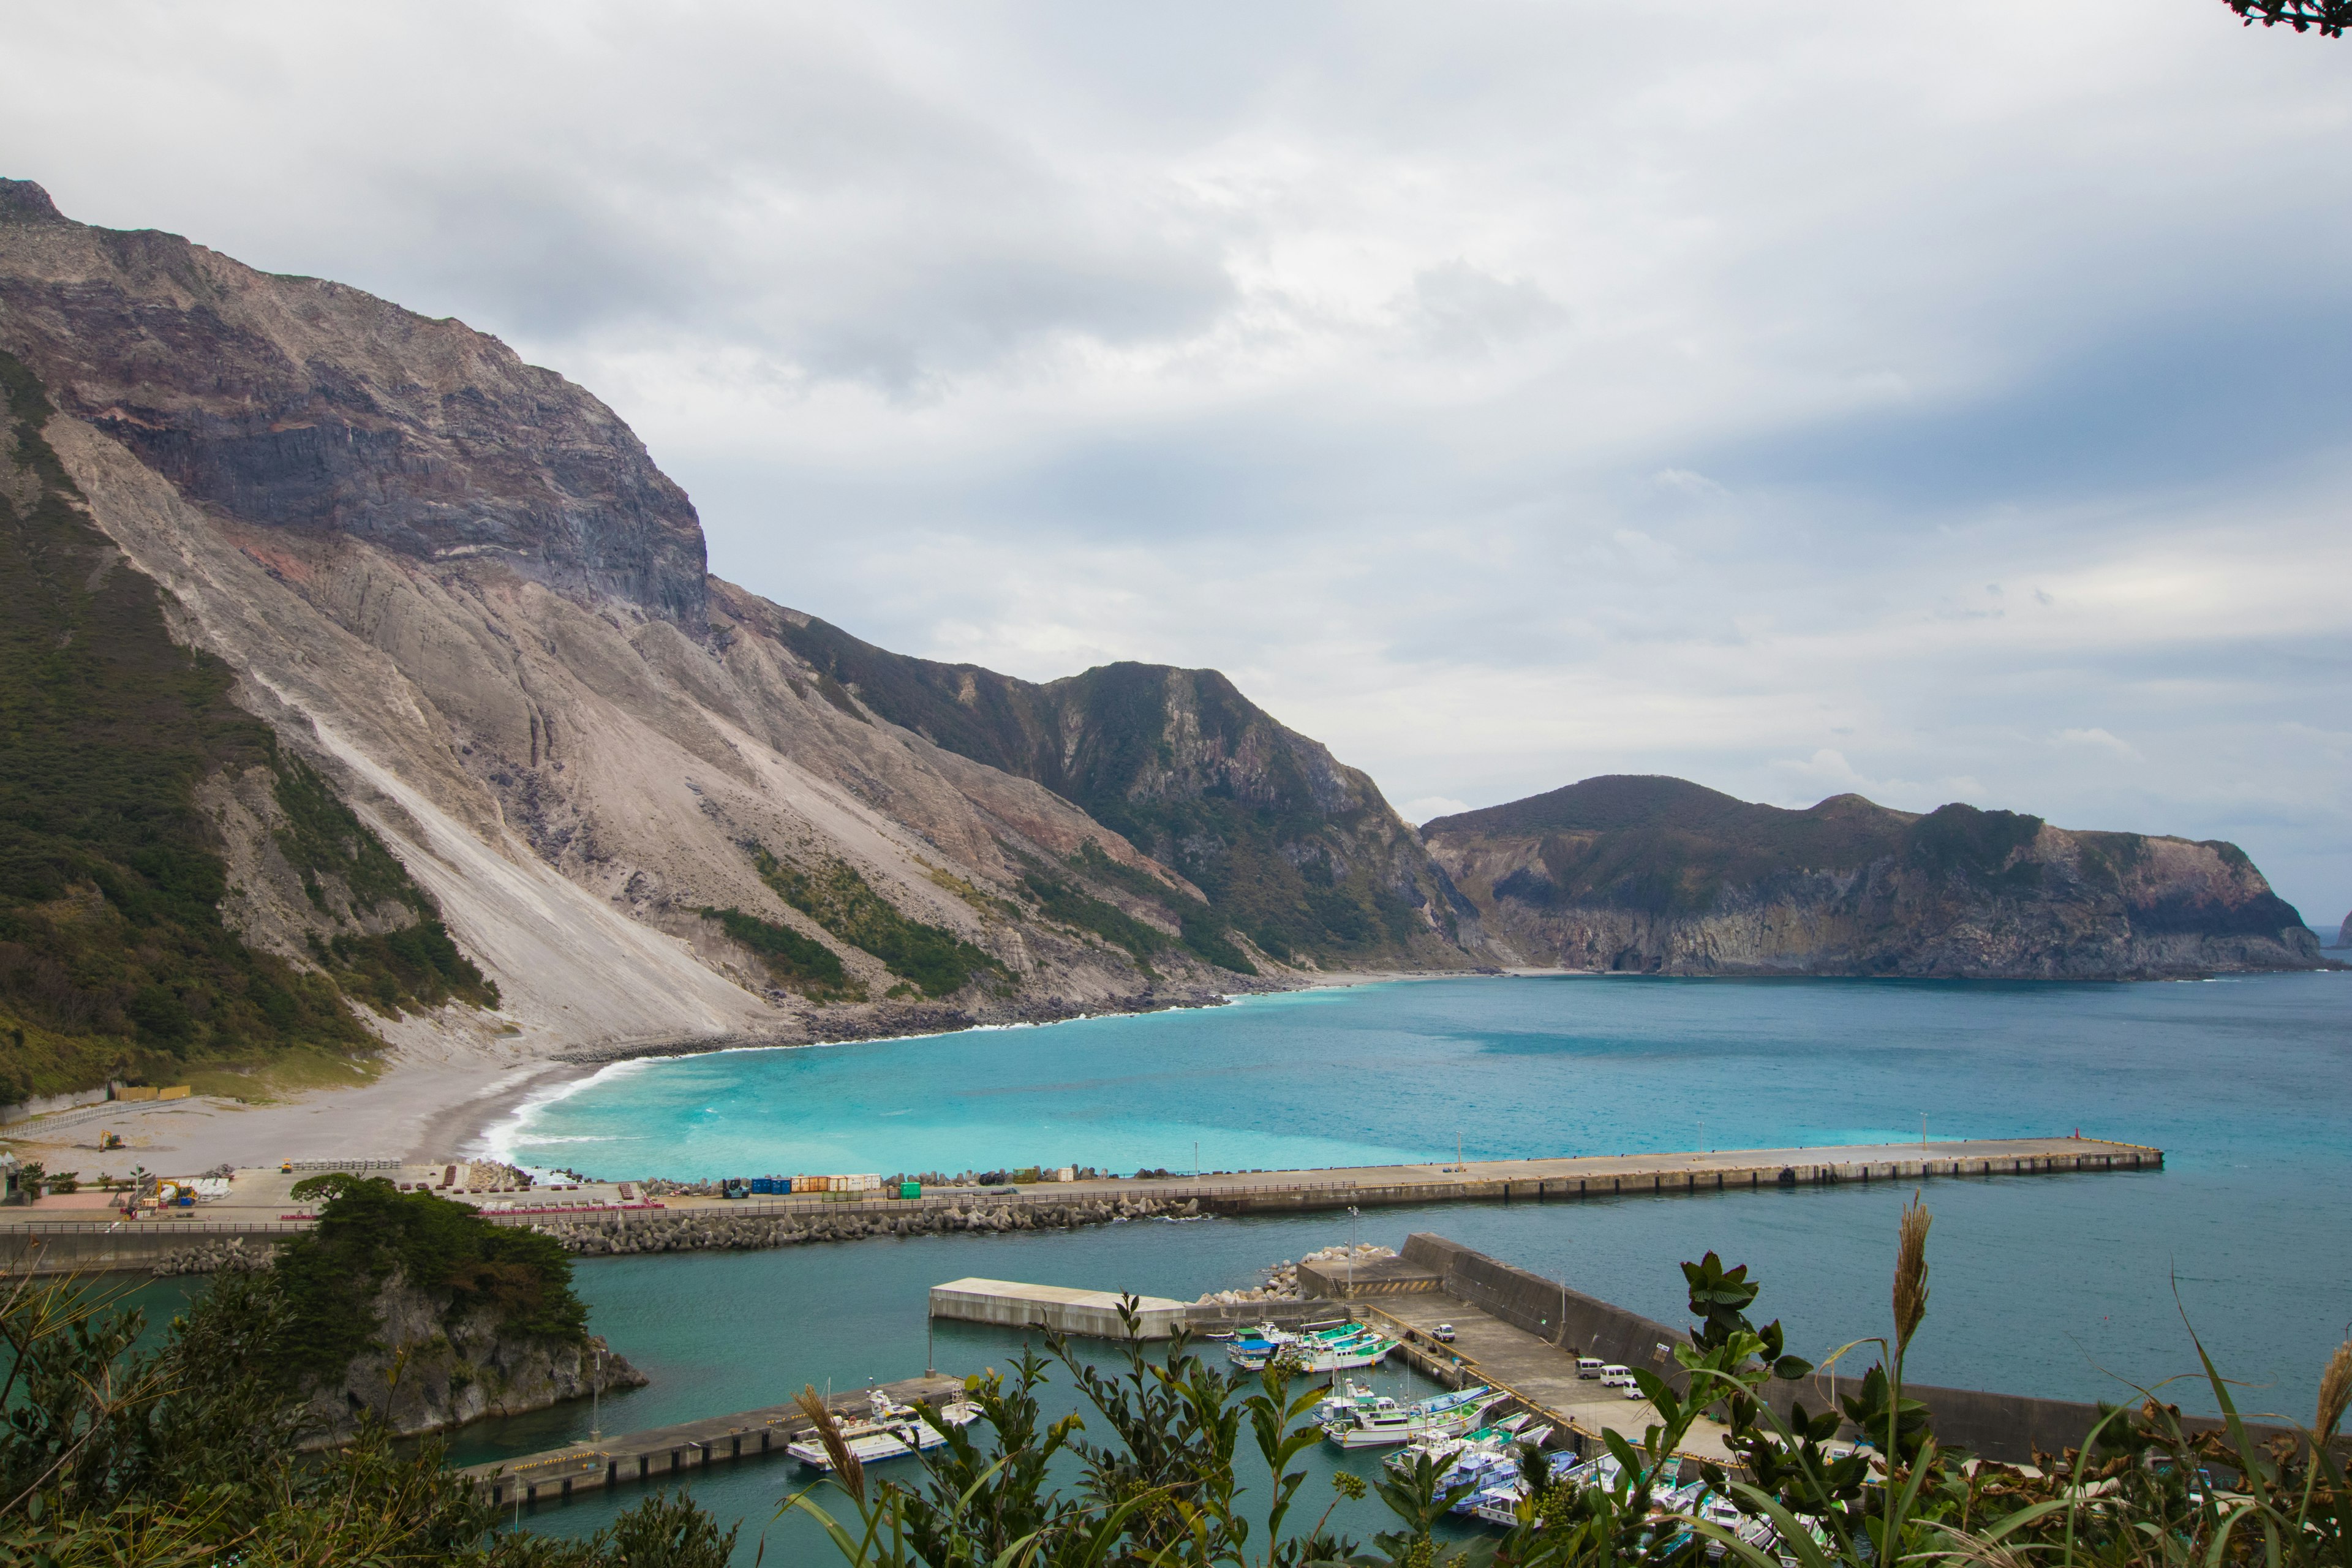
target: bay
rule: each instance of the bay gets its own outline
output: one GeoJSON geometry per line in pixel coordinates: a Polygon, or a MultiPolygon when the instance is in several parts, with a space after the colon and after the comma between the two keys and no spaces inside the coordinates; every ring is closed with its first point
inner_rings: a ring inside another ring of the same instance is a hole
{"type": "MultiPolygon", "coordinates": [[[[2161,1173],[1930,1181],[1932,1300],[1911,1363],[1921,1380],[2066,1397],[2118,1399],[2195,1367],[2191,1321],[2251,1407],[2307,1419],[2318,1369],[2352,1319],[2352,977],[2316,973],[2138,986],[1552,978],[1420,982],[1253,998],[1226,1008],[803,1050],[734,1052],[614,1069],[520,1116],[499,1135],[515,1158],[607,1174],[949,1169],[1047,1162],[1183,1168],[1229,1169],[1452,1156],[1454,1137],[1474,1158],[1916,1139],[2008,1136],[2074,1131],[2163,1146],[2161,1173]]],[[[847,1387],[924,1365],[924,1289],[964,1273],[1187,1297],[1254,1280],[1263,1267],[1351,1235],[1348,1215],[1326,1214],[583,1262],[577,1275],[595,1327],[656,1380],[603,1407],[604,1428],[618,1431],[782,1400],[805,1383],[847,1387]]],[[[1671,1322],[1684,1320],[1679,1262],[1710,1248],[1752,1267],[1801,1353],[1885,1331],[1895,1214],[1909,1193],[1880,1186],[1585,1202],[1370,1210],[1352,1223],[1360,1237],[1396,1247],[1411,1230],[1432,1229],[1671,1322]]],[[[780,1466],[747,1466],[696,1483],[712,1506],[790,1560],[823,1551],[800,1525],[765,1522],[789,1477],[780,1466]]],[[[493,1458],[586,1436],[590,1411],[572,1405],[461,1434],[462,1458],[493,1458]]],[[[1009,1365],[1019,1336],[942,1325],[934,1354],[944,1371],[1009,1365]]],[[[581,1533],[634,1498],[542,1510],[533,1527],[581,1533]]],[[[2211,1405],[2202,1389],[2183,1382],[2163,1391],[2190,1409],[2211,1405]]],[[[1360,1536],[1381,1520],[1341,1514],[1360,1536]]]]}

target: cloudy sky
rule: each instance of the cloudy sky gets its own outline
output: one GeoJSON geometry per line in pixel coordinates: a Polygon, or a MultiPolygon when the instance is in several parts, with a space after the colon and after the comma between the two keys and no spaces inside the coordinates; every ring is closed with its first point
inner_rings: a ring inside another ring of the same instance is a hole
{"type": "Polygon", "coordinates": [[[2230,837],[2318,925],[2352,904],[2352,43],[2240,27],[2220,0],[1412,5],[10,5],[0,70],[0,173],[37,179],[85,221],[178,230],[266,268],[328,275],[497,333],[614,403],[698,502],[717,572],[891,647],[1049,679],[1113,658],[1209,665],[1374,777],[1416,819],[1610,772],[1666,772],[1780,805],[1853,789],[1912,810],[1958,798],[2078,825],[2230,837]]]}

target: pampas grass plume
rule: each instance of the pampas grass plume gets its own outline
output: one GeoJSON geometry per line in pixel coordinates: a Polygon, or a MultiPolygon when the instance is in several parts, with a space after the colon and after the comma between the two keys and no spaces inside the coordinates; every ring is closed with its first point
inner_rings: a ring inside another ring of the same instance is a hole
{"type": "Polygon", "coordinates": [[[1898,1357],[1903,1352],[1923,1318],[1928,1297],[1926,1242],[1933,1216],[1920,1205],[1916,1192],[1903,1213],[1900,1225],[1898,1249],[1893,1292],[1898,1357]]]}
{"type": "Polygon", "coordinates": [[[862,1505],[866,1498],[861,1463],[844,1439],[836,1418],[812,1385],[805,1385],[794,1401],[814,1423],[818,1438],[834,1465],[836,1478],[845,1489],[862,1505]]]}
{"type": "Polygon", "coordinates": [[[2319,1387],[2315,1429],[2322,1443],[2331,1437],[2352,1401],[2352,1341],[2347,1341],[2335,1351],[2323,1373],[2319,1387]]]}

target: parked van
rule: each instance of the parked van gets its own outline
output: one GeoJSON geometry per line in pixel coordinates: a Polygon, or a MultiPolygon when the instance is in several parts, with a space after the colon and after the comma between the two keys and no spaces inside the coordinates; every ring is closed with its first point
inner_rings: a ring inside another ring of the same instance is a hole
{"type": "Polygon", "coordinates": [[[1631,1388],[1634,1386],[1634,1381],[1630,1368],[1622,1364],[1612,1363],[1601,1369],[1601,1381],[1602,1387],[1631,1388]]]}
{"type": "Polygon", "coordinates": [[[1577,1363],[1577,1375],[1582,1379],[1592,1379],[1601,1377],[1604,1370],[1603,1363],[1599,1357],[1579,1357],[1577,1363]]]}

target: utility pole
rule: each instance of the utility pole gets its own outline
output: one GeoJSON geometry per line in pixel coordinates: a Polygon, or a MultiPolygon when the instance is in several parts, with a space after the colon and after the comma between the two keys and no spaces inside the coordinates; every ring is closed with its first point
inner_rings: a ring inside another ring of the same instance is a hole
{"type": "Polygon", "coordinates": [[[603,1349],[595,1350],[592,1386],[592,1443],[601,1443],[601,1390],[603,1349]]]}

